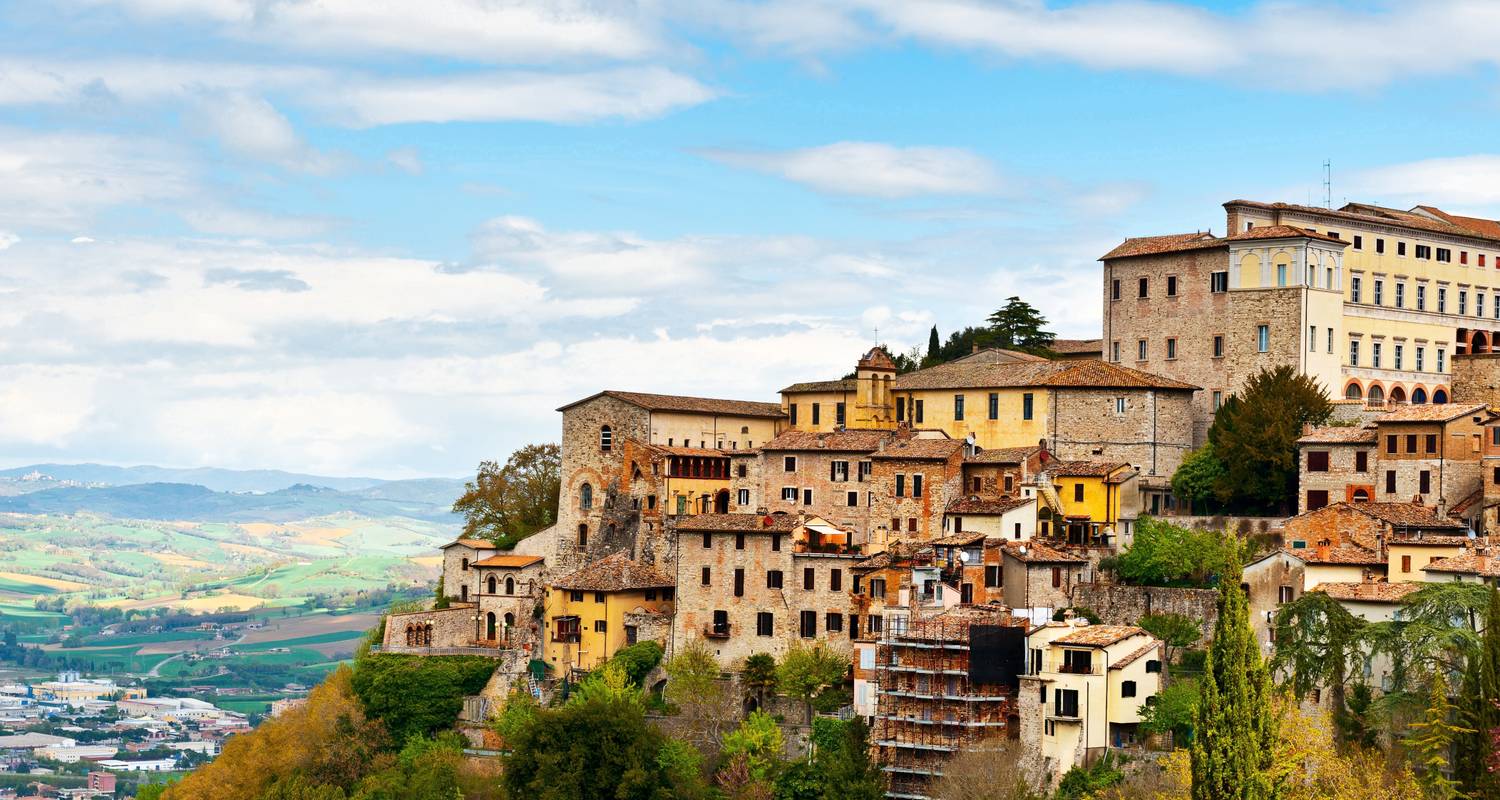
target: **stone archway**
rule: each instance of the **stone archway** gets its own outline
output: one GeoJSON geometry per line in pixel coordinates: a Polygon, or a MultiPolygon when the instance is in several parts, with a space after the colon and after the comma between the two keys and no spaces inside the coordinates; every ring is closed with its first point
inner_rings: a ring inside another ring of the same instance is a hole
{"type": "Polygon", "coordinates": [[[1394,403],[1405,403],[1407,399],[1407,394],[1403,387],[1399,386],[1392,387],[1389,393],[1389,400],[1394,403]]]}
{"type": "Polygon", "coordinates": [[[1344,397],[1348,400],[1359,400],[1363,399],[1363,390],[1360,384],[1357,380],[1351,380],[1346,387],[1344,391],[1344,397]]]}
{"type": "Polygon", "coordinates": [[[1445,388],[1438,388],[1433,391],[1432,398],[1432,402],[1435,404],[1445,404],[1449,402],[1448,394],[1445,388]]]}
{"type": "Polygon", "coordinates": [[[1428,401],[1428,395],[1425,388],[1418,386],[1413,389],[1411,395],[1411,404],[1426,404],[1428,401]]]}

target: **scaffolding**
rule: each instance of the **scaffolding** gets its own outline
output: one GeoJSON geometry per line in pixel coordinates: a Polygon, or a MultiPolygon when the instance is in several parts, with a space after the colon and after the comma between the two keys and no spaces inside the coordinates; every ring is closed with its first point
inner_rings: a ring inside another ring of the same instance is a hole
{"type": "Polygon", "coordinates": [[[959,751],[982,740],[1017,735],[1018,714],[1014,689],[1002,683],[973,683],[970,668],[970,625],[1019,625],[1003,607],[959,606],[937,616],[910,621],[905,627],[888,632],[877,644],[876,666],[877,702],[873,740],[876,756],[888,778],[887,798],[927,798],[932,783],[942,776],[942,765],[959,751]]]}

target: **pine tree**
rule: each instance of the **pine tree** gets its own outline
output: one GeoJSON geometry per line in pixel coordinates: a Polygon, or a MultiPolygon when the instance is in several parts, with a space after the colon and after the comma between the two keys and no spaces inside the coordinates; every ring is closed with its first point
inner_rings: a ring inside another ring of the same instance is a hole
{"type": "Polygon", "coordinates": [[[1037,309],[1016,296],[1008,297],[1006,305],[992,314],[988,318],[1000,347],[1027,350],[1041,350],[1050,346],[1055,338],[1055,334],[1044,329],[1048,322],[1037,309]]]}
{"type": "Polygon", "coordinates": [[[941,362],[941,341],[936,325],[931,328],[926,356],[923,363],[928,366],[941,362]]]}
{"type": "Polygon", "coordinates": [[[1463,791],[1472,797],[1490,800],[1500,797],[1500,774],[1489,772],[1488,765],[1491,754],[1491,731],[1500,726],[1500,710],[1496,704],[1500,699],[1500,589],[1491,588],[1483,638],[1479,651],[1468,660],[1458,704],[1461,714],[1460,722],[1469,730],[1457,737],[1454,775],[1463,791]]]}
{"type": "Polygon", "coordinates": [[[1405,738],[1415,757],[1418,781],[1432,800],[1450,800],[1458,796],[1458,782],[1445,774],[1450,770],[1452,745],[1457,738],[1475,732],[1449,721],[1454,711],[1447,695],[1448,687],[1440,673],[1434,671],[1431,676],[1431,686],[1428,706],[1424,718],[1411,724],[1412,732],[1405,738]]]}
{"type": "Polygon", "coordinates": [[[1297,496],[1298,468],[1297,441],[1305,424],[1322,425],[1332,413],[1332,406],[1323,387],[1313,378],[1299,374],[1291,366],[1284,365],[1262,370],[1249,378],[1240,392],[1230,397],[1216,414],[1208,434],[1209,441],[1223,469],[1215,488],[1220,500],[1240,509],[1285,510],[1289,500],[1297,496]]]}
{"type": "Polygon", "coordinates": [[[1241,573],[1237,563],[1232,563],[1221,577],[1214,635],[1205,661],[1193,743],[1190,750],[1193,800],[1274,800],[1282,795],[1282,788],[1272,778],[1273,757],[1278,735],[1269,671],[1261,659],[1249,620],[1245,596],[1235,578],[1241,573]]]}

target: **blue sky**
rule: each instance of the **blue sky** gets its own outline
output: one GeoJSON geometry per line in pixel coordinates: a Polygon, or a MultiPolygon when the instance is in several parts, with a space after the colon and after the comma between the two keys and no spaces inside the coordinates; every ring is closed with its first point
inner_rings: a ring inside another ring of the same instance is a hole
{"type": "Polygon", "coordinates": [[[1453,0],[1395,3],[1044,2],[1040,0],[640,0],[634,3],[567,0],[64,0],[55,4],[0,2],[0,462],[67,460],[279,468],[389,476],[459,475],[526,442],[556,438],[558,405],[604,387],[769,399],[787,382],[841,375],[876,335],[899,349],[977,321],[1014,293],[1040,306],[1061,336],[1098,335],[1099,255],[1126,236],[1223,227],[1221,202],[1235,197],[1317,203],[1324,158],[1334,161],[1334,198],[1500,215],[1500,155],[1496,151],[1499,4],[1453,0]]]}

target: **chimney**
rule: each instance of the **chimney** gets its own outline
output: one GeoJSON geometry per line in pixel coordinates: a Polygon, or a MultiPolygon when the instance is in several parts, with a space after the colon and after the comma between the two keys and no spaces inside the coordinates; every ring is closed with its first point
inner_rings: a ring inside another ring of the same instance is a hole
{"type": "Polygon", "coordinates": [[[976,354],[980,351],[980,347],[977,341],[972,344],[972,348],[971,353],[976,354]]]}
{"type": "Polygon", "coordinates": [[[1327,561],[1330,556],[1331,547],[1327,539],[1318,542],[1316,548],[1317,556],[1320,561],[1327,561]]]}

